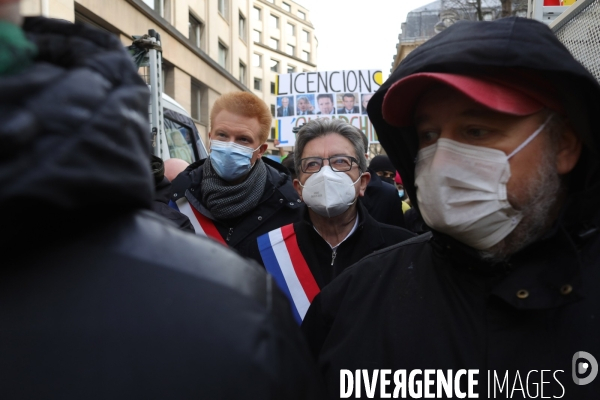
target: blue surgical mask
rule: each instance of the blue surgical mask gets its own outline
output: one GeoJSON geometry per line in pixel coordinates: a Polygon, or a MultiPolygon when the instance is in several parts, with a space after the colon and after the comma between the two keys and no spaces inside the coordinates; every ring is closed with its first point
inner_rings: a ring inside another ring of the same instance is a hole
{"type": "Polygon", "coordinates": [[[399,192],[398,193],[400,198],[404,197],[404,190],[402,189],[397,191],[399,192]]]}
{"type": "Polygon", "coordinates": [[[249,172],[252,167],[251,160],[254,152],[258,150],[260,146],[256,149],[249,148],[230,141],[228,142],[215,140],[211,140],[211,154],[210,152],[211,165],[219,176],[226,181],[233,181],[240,178],[249,172]]]}

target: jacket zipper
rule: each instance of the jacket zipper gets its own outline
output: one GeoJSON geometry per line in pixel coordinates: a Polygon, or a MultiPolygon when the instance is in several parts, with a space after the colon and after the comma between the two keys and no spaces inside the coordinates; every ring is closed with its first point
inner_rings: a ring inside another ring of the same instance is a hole
{"type": "Polygon", "coordinates": [[[226,241],[229,242],[233,233],[234,228],[229,228],[228,235],[227,233],[226,241]]]}
{"type": "Polygon", "coordinates": [[[337,249],[332,251],[332,255],[331,266],[335,265],[334,264],[335,259],[337,254],[337,249]]]}

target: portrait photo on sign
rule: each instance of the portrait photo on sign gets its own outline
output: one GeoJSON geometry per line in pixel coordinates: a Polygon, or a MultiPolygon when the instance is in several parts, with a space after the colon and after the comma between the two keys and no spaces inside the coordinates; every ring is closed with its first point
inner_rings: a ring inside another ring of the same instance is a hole
{"type": "Polygon", "coordinates": [[[367,106],[370,99],[372,98],[373,94],[374,93],[366,93],[361,95],[361,114],[367,115],[367,106]]]}
{"type": "Polygon", "coordinates": [[[313,115],[316,113],[315,106],[315,94],[304,94],[302,95],[297,95],[295,100],[296,102],[297,114],[295,114],[299,116],[308,115],[313,115]]]}
{"type": "Polygon", "coordinates": [[[277,98],[277,117],[295,116],[294,105],[294,101],[293,96],[281,96],[277,98]]]}
{"type": "Polygon", "coordinates": [[[335,108],[334,95],[329,93],[322,93],[317,95],[317,102],[318,110],[317,115],[331,115],[335,114],[336,109],[335,108]]]}
{"type": "Polygon", "coordinates": [[[341,93],[336,95],[337,99],[337,114],[360,114],[360,109],[358,105],[358,101],[359,97],[358,93],[349,92],[347,93],[341,93]]]}

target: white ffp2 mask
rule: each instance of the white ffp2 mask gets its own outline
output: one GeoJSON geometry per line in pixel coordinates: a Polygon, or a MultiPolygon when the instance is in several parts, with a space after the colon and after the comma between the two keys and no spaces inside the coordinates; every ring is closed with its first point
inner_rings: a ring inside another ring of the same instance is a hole
{"type": "Polygon", "coordinates": [[[351,178],[344,172],[335,172],[328,166],[323,165],[319,172],[311,175],[306,181],[304,185],[301,184],[303,201],[314,211],[319,215],[330,218],[342,214],[355,202],[357,197],[354,185],[361,179],[362,173],[356,181],[352,182],[351,178]]]}
{"type": "Polygon", "coordinates": [[[419,151],[415,170],[418,206],[425,221],[431,228],[448,235],[478,250],[487,249],[498,243],[514,230],[523,217],[521,213],[513,208],[508,200],[506,185],[511,175],[509,160],[539,134],[549,121],[550,116],[535,132],[508,156],[500,150],[460,143],[449,139],[438,139],[436,143],[419,151]]]}

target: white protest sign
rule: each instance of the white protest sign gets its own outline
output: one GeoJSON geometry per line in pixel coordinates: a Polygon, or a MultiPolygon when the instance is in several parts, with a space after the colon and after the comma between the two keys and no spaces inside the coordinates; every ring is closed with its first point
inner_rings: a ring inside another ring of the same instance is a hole
{"type": "Polygon", "coordinates": [[[373,93],[378,90],[382,82],[382,74],[380,70],[345,70],[341,71],[323,71],[282,74],[278,75],[276,86],[277,99],[276,116],[276,136],[279,140],[281,147],[295,146],[295,135],[292,130],[313,119],[324,118],[341,119],[355,126],[365,134],[371,143],[379,143],[373,127],[367,116],[366,106],[373,93]]]}

